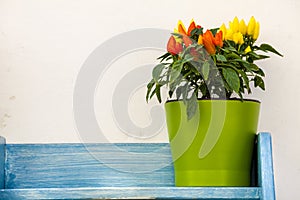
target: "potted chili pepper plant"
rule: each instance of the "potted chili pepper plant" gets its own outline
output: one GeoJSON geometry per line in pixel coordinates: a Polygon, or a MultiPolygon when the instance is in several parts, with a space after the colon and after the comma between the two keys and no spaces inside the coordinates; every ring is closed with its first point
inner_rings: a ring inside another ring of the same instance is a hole
{"type": "Polygon", "coordinates": [[[192,20],[187,30],[180,20],[177,27],[170,37],[167,46],[167,52],[158,58],[161,62],[152,69],[152,80],[148,83],[146,101],[155,96],[161,103],[161,87],[167,87],[169,100],[165,103],[166,119],[174,167],[175,181],[175,186],[250,186],[250,172],[253,148],[257,128],[260,106],[260,102],[256,100],[243,98],[244,94],[250,94],[253,86],[265,90],[264,77],[264,72],[255,62],[270,57],[265,54],[271,52],[283,56],[269,44],[256,44],[259,33],[260,25],[253,16],[247,24],[235,17],[228,27],[224,25],[214,29],[205,29],[192,20]]]}

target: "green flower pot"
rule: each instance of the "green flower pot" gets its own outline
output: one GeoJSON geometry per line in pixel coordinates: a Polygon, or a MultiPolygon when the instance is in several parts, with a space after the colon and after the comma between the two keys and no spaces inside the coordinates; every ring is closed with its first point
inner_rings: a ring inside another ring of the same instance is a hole
{"type": "Polygon", "coordinates": [[[198,100],[198,111],[192,119],[187,120],[186,112],[186,108],[182,101],[168,101],[165,105],[167,125],[173,161],[174,162],[175,186],[250,186],[250,178],[251,164],[255,137],[257,130],[258,121],[260,106],[260,102],[253,100],[247,100],[241,101],[236,99],[234,100],[198,100]]]}

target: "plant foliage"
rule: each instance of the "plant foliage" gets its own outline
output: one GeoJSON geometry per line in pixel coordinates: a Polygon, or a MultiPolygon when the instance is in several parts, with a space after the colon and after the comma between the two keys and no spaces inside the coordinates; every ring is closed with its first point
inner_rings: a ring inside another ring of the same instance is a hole
{"type": "Polygon", "coordinates": [[[255,86],[265,91],[265,84],[263,79],[265,75],[264,71],[255,63],[259,60],[270,58],[266,53],[270,52],[283,56],[269,44],[256,45],[256,41],[259,34],[260,25],[253,16],[246,26],[244,20],[239,21],[236,16],[233,21],[229,23],[229,29],[223,24],[220,28],[209,29],[204,32],[202,27],[198,25],[192,20],[187,30],[180,20],[174,33],[170,37],[167,46],[167,52],[158,58],[160,63],[153,68],[152,75],[152,80],[148,83],[147,88],[146,100],[151,99],[155,95],[160,103],[161,101],[161,88],[167,85],[169,98],[175,98],[183,101],[187,108],[188,119],[192,118],[195,112],[197,98],[208,99],[230,99],[234,93],[242,100],[245,93],[251,94],[251,82],[255,86]]]}

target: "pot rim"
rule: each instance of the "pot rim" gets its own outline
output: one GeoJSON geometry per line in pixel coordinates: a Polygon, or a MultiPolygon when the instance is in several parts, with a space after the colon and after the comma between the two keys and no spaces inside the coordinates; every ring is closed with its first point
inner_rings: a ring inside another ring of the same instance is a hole
{"type": "MultiPolygon", "coordinates": [[[[243,100],[239,98],[222,99],[218,99],[210,98],[211,99],[198,98],[197,101],[206,101],[204,100],[211,101],[225,101],[223,100],[230,101],[238,101],[243,102],[241,101],[251,102],[262,103],[258,100],[254,99],[243,99],[243,100]]],[[[167,100],[165,103],[173,102],[182,101],[184,100],[180,99],[169,99],[171,100],[167,100]]]]}

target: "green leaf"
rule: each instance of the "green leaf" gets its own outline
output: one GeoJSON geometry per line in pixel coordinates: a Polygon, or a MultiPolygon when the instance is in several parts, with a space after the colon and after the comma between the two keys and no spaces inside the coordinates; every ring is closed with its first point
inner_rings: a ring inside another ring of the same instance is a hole
{"type": "Polygon", "coordinates": [[[169,97],[171,98],[175,90],[177,90],[176,87],[177,89],[180,84],[182,80],[179,76],[175,81],[169,84],[169,97]]]}
{"type": "Polygon", "coordinates": [[[280,56],[284,56],[281,54],[270,45],[268,44],[261,44],[259,48],[261,50],[265,51],[269,51],[276,54],[280,56]]]}
{"type": "Polygon", "coordinates": [[[264,71],[260,68],[259,69],[256,73],[261,76],[264,77],[265,77],[265,75],[264,71]]]}
{"type": "Polygon", "coordinates": [[[202,35],[203,33],[203,28],[202,27],[200,28],[196,28],[191,31],[191,35],[195,35],[194,34],[198,35],[202,35]]]}
{"type": "Polygon", "coordinates": [[[242,102],[243,100],[243,96],[241,92],[239,92],[237,93],[241,100],[242,102]]]}
{"type": "Polygon", "coordinates": [[[179,99],[180,99],[180,98],[182,94],[182,92],[183,86],[179,86],[179,88],[178,86],[175,92],[176,92],[176,98],[179,99]]]}
{"type": "Polygon", "coordinates": [[[156,93],[156,89],[154,89],[151,93],[149,99],[151,99],[154,95],[156,93]]]}
{"type": "Polygon", "coordinates": [[[171,32],[172,35],[178,37],[178,38],[182,38],[182,34],[181,33],[177,33],[173,32],[172,34],[171,32]]]}
{"type": "Polygon", "coordinates": [[[217,54],[216,57],[218,61],[225,62],[227,61],[226,57],[223,55],[217,54]]]}
{"type": "Polygon", "coordinates": [[[246,72],[250,72],[252,75],[254,71],[256,74],[259,70],[259,67],[256,65],[252,63],[243,62],[242,65],[246,71],[246,72]]]}
{"type": "Polygon", "coordinates": [[[168,93],[170,98],[172,98],[172,96],[174,92],[173,90],[169,90],[169,92],[168,93]]]}
{"type": "Polygon", "coordinates": [[[244,79],[241,77],[239,77],[240,81],[240,87],[239,94],[245,93],[244,92],[245,87],[244,84],[244,79]]]}
{"type": "Polygon", "coordinates": [[[222,68],[222,73],[226,81],[231,89],[236,92],[239,93],[240,85],[240,80],[238,75],[235,70],[234,70],[231,68],[222,68]]]}
{"type": "Polygon", "coordinates": [[[252,62],[256,60],[260,60],[268,58],[270,58],[270,56],[259,54],[254,53],[256,52],[250,52],[246,54],[251,56],[248,58],[247,59],[248,62],[252,62]]]}
{"type": "Polygon", "coordinates": [[[171,54],[168,52],[157,58],[159,61],[161,59],[160,63],[161,62],[163,61],[163,60],[172,58],[171,54]]]}
{"type": "Polygon", "coordinates": [[[184,84],[179,86],[178,88],[177,86],[176,93],[176,98],[179,99],[180,99],[182,95],[182,99],[186,99],[186,97],[188,93],[188,85],[186,81],[184,84]]]}
{"type": "Polygon", "coordinates": [[[180,76],[183,65],[184,64],[180,61],[177,61],[173,63],[170,73],[170,78],[169,82],[171,83],[173,82],[180,76]]]}
{"type": "Polygon", "coordinates": [[[208,62],[204,62],[202,66],[202,74],[205,81],[208,79],[209,75],[210,68],[210,64],[208,62]]]}
{"type": "Polygon", "coordinates": [[[270,58],[270,56],[259,54],[261,55],[257,55],[261,58],[259,59],[262,59],[270,58]]]}
{"type": "Polygon", "coordinates": [[[265,85],[263,79],[259,76],[255,76],[254,79],[254,85],[255,87],[259,87],[263,90],[265,90],[265,85]]]}
{"type": "Polygon", "coordinates": [[[181,93],[182,91],[182,98],[185,105],[188,98],[188,95],[190,90],[189,83],[186,83],[182,89],[181,93]]]}
{"type": "Polygon", "coordinates": [[[260,56],[254,52],[252,51],[250,52],[248,52],[247,55],[251,56],[251,58],[256,60],[260,59],[260,56]]]}
{"type": "MultiPolygon", "coordinates": [[[[173,57],[171,56],[168,57],[164,60],[167,61],[171,59],[173,59],[173,57]]],[[[162,61],[161,60],[161,62],[162,62],[162,61]]]]}
{"type": "Polygon", "coordinates": [[[190,71],[185,74],[186,75],[187,74],[191,74],[189,72],[191,72],[197,75],[200,75],[200,73],[196,67],[198,67],[199,64],[195,62],[190,62],[192,63],[187,63],[185,64],[189,67],[190,71]]]}
{"type": "Polygon", "coordinates": [[[215,36],[217,32],[219,29],[220,28],[212,28],[214,29],[210,29],[210,30],[214,36],[215,36]]]}
{"type": "Polygon", "coordinates": [[[240,56],[238,54],[231,52],[225,56],[229,59],[240,59],[240,56]]]}
{"type": "Polygon", "coordinates": [[[197,96],[196,95],[194,91],[193,93],[189,99],[188,99],[186,103],[188,104],[186,104],[187,108],[187,118],[188,120],[192,119],[194,115],[195,115],[198,110],[197,96]]]}
{"type": "Polygon", "coordinates": [[[161,85],[156,85],[155,92],[156,95],[159,102],[160,104],[162,100],[161,99],[161,95],[160,91],[161,85]]]}
{"type": "Polygon", "coordinates": [[[192,55],[188,54],[187,53],[181,61],[183,63],[191,62],[194,58],[192,55]]]}
{"type": "Polygon", "coordinates": [[[146,99],[147,103],[150,98],[151,100],[151,98],[150,94],[155,83],[154,79],[152,79],[147,85],[147,90],[146,99]]]}
{"type": "Polygon", "coordinates": [[[250,63],[249,66],[251,70],[251,71],[255,72],[259,71],[259,68],[256,64],[250,63]]]}
{"type": "Polygon", "coordinates": [[[248,76],[247,75],[244,71],[240,70],[239,71],[239,75],[240,73],[242,78],[243,78],[246,88],[249,94],[250,92],[251,94],[251,89],[249,83],[250,82],[248,76]]]}
{"type": "Polygon", "coordinates": [[[230,47],[226,47],[226,48],[228,51],[229,52],[233,52],[238,53],[237,49],[230,45],[233,44],[234,46],[234,42],[232,41],[227,41],[227,42],[229,46],[230,47]]]}
{"type": "Polygon", "coordinates": [[[202,98],[207,97],[208,97],[209,99],[210,95],[208,92],[207,85],[204,83],[202,83],[199,88],[202,94],[202,98]]]}
{"type": "Polygon", "coordinates": [[[152,75],[153,78],[156,83],[159,83],[159,79],[161,78],[161,74],[163,70],[165,67],[163,64],[159,64],[157,65],[153,68],[152,75]]]}
{"type": "Polygon", "coordinates": [[[237,62],[245,64],[249,64],[247,61],[240,58],[237,58],[229,61],[236,62],[237,62]]]}

